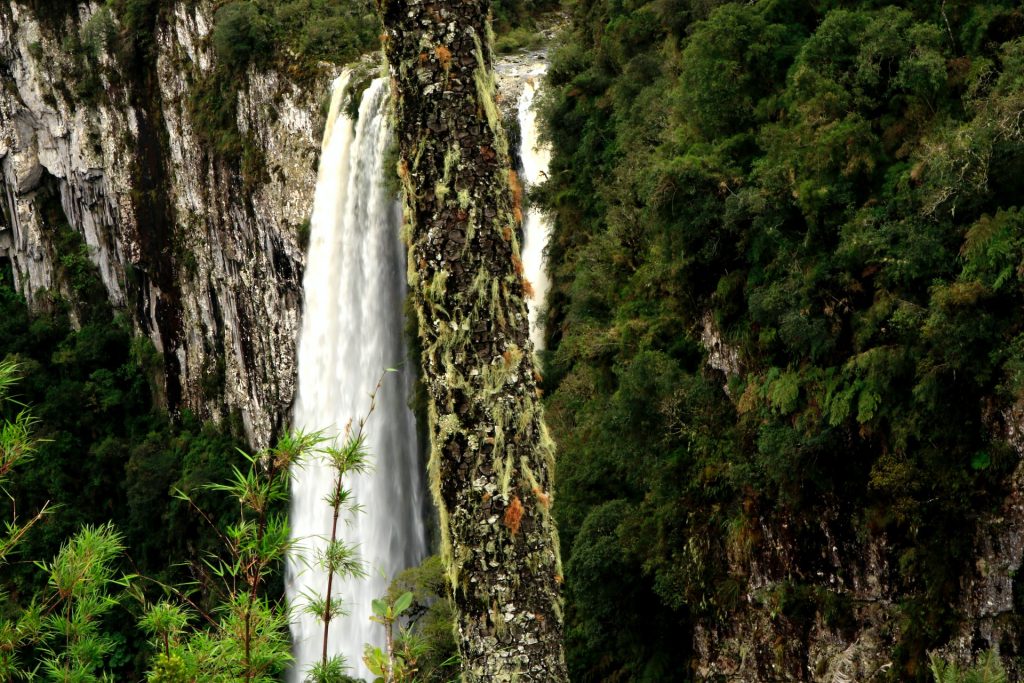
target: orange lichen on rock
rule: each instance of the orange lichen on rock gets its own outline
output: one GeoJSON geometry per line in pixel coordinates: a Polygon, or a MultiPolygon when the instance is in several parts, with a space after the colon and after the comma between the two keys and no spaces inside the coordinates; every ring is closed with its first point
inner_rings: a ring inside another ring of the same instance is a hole
{"type": "Polygon", "coordinates": [[[511,189],[513,204],[513,213],[520,224],[523,219],[522,205],[523,197],[523,187],[516,171],[510,169],[508,174],[509,184],[511,189]]]}
{"type": "Polygon", "coordinates": [[[538,487],[533,487],[533,492],[543,507],[548,508],[550,507],[550,495],[546,493],[538,487]]]}
{"type": "Polygon", "coordinates": [[[445,70],[449,70],[452,60],[452,53],[448,48],[442,45],[440,45],[435,48],[435,53],[442,66],[445,70]]]}
{"type": "Polygon", "coordinates": [[[514,537],[519,530],[524,512],[524,508],[518,496],[514,496],[505,511],[504,518],[504,523],[514,537]]]}
{"type": "Polygon", "coordinates": [[[529,280],[524,277],[522,280],[523,288],[525,297],[531,299],[535,299],[536,295],[535,291],[532,285],[529,280]]]}

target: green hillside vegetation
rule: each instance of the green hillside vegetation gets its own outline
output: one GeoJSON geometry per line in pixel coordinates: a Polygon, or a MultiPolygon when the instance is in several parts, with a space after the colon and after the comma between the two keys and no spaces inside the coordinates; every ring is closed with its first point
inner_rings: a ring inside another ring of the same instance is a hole
{"type": "MultiPolygon", "coordinates": [[[[546,113],[556,158],[542,198],[557,220],[551,252],[555,282],[549,317],[549,415],[560,453],[557,513],[566,564],[569,646],[574,680],[687,681],[687,649],[695,619],[728,623],[747,587],[743,560],[761,551],[762,524],[787,527],[796,547],[809,549],[796,565],[812,577],[823,541],[819,520],[832,518],[844,544],[887,538],[901,617],[893,680],[927,680],[927,651],[951,636],[960,577],[972,564],[973,523],[1002,500],[1001,483],[1019,460],[1006,441],[1001,410],[1024,397],[1024,128],[1024,17],[1017,2],[723,2],[711,0],[579,0],[571,34],[554,55],[546,113]],[[706,327],[720,332],[742,367],[735,376],[712,370],[701,338],[706,327]]],[[[764,600],[802,634],[820,612],[834,626],[850,616],[843,594],[796,577],[764,600]]]]}
{"type": "MultiPolygon", "coordinates": [[[[897,618],[889,681],[1006,680],[991,652],[962,670],[932,655],[958,629],[961,579],[975,568],[974,525],[1000,506],[1020,456],[1011,443],[1008,411],[1024,399],[1024,14],[1016,0],[920,2],[832,0],[575,0],[572,25],[554,50],[542,109],[554,155],[549,182],[530,196],[554,216],[545,372],[547,416],[560,455],[555,510],[562,544],[568,660],[573,681],[689,682],[694,631],[702,623],[728,629],[755,602],[784,638],[806,638],[816,621],[850,634],[857,624],[850,595],[817,578],[835,569],[820,551],[828,542],[855,565],[870,544],[883,549],[897,618]],[[773,578],[770,588],[750,591],[753,565],[773,578]],[[768,546],[781,538],[791,555],[783,571],[768,546]]],[[[37,452],[0,486],[6,508],[22,521],[49,509],[8,555],[0,545],[0,623],[24,623],[33,596],[52,596],[51,577],[95,547],[101,558],[90,629],[103,635],[95,666],[122,680],[142,680],[157,661],[157,680],[181,680],[189,642],[178,606],[143,620],[143,608],[112,577],[129,572],[151,603],[163,594],[158,585],[192,583],[197,606],[207,610],[220,599],[202,560],[222,553],[221,539],[197,509],[222,528],[238,518],[239,505],[211,488],[247,468],[240,419],[218,426],[160,408],[161,355],[111,308],[83,240],[57,216],[46,216],[56,230],[56,271],[71,302],[52,291],[32,316],[6,271],[0,283],[0,362],[17,364],[18,383],[0,382],[0,421],[13,421],[30,405],[37,452]]],[[[279,68],[302,85],[378,46],[380,27],[372,0],[229,0],[218,2],[210,39],[217,66],[195,84],[189,104],[197,131],[213,154],[251,181],[266,166],[260,151],[237,131],[237,90],[249,68],[279,68]]],[[[155,30],[167,17],[167,0],[107,0],[93,19],[78,27],[74,2],[30,0],[32,8],[59,33],[76,66],[67,97],[88,105],[104,98],[99,57],[114,52],[124,73],[142,93],[153,83],[155,30]]],[[[421,657],[424,679],[443,681],[457,663],[443,568],[436,558],[400,577],[388,598],[393,607],[408,590],[430,650],[421,657]]],[[[534,45],[538,17],[558,6],[549,0],[495,0],[492,14],[505,49],[534,45]]],[[[277,558],[260,574],[277,672],[288,657],[277,558]]],[[[1024,584],[1015,578],[1016,613],[1004,618],[1024,629],[1024,584]]],[[[201,664],[215,666],[221,641],[211,640],[201,664]]],[[[1002,654],[1020,658],[1024,643],[1006,642],[1002,654]]],[[[59,212],[59,203],[40,195],[43,212],[59,212]]],[[[282,512],[285,486],[279,481],[274,510],[282,512]]]]}
{"type": "MultiPolygon", "coordinates": [[[[231,502],[200,487],[228,479],[234,465],[243,462],[235,447],[243,445],[239,421],[233,436],[229,429],[203,424],[187,413],[174,422],[154,402],[151,382],[163,366],[148,341],[134,340],[128,326],[108,308],[94,304],[80,330],[71,326],[65,302],[52,296],[47,311],[30,318],[23,298],[13,292],[7,279],[0,287],[0,359],[16,363],[18,380],[10,392],[14,401],[0,402],[0,416],[11,421],[27,404],[36,420],[33,435],[37,442],[35,456],[3,484],[5,506],[23,523],[48,505],[49,513],[25,534],[0,574],[0,613],[10,615],[27,607],[27,598],[42,591],[48,576],[33,563],[52,558],[85,525],[98,530],[113,522],[125,554],[117,554],[115,565],[125,572],[141,572],[154,581],[179,584],[196,580],[193,570],[202,557],[220,547],[215,533],[187,503],[171,497],[173,487],[191,494],[215,520],[225,523],[237,513],[231,502]]],[[[144,637],[122,610],[104,615],[103,628],[114,642],[107,664],[123,680],[136,680],[144,670],[144,637]]],[[[64,256],[63,267],[74,269],[75,292],[101,286],[94,268],[75,261],[76,250],[64,256]]],[[[200,581],[198,600],[204,605],[209,597],[200,581]]]]}

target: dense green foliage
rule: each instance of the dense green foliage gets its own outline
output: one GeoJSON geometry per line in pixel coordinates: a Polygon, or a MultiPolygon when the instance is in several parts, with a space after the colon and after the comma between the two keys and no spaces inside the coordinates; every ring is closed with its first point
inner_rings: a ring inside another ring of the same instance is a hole
{"type": "MultiPolygon", "coordinates": [[[[1001,500],[1000,483],[1018,460],[1005,440],[1002,410],[1024,397],[1024,218],[1019,207],[1024,191],[1024,18],[1016,2],[887,3],[842,1],[580,0],[571,37],[555,54],[546,113],[556,158],[542,198],[557,217],[552,256],[555,284],[549,315],[549,414],[560,449],[560,493],[557,509],[566,567],[570,659],[575,680],[686,680],[680,658],[694,620],[728,622],[746,588],[746,559],[762,556],[764,528],[779,529],[808,556],[792,558],[805,577],[821,569],[822,519],[848,548],[885,538],[902,614],[894,679],[925,680],[928,650],[950,636],[960,577],[969,565],[973,522],[1001,500]],[[736,375],[712,370],[702,336],[719,334],[739,363],[736,375]]],[[[842,620],[842,595],[795,576],[777,597],[781,618],[806,629],[817,610],[842,620]]]]}
{"type": "MultiPolygon", "coordinates": [[[[216,546],[216,536],[186,504],[170,497],[174,487],[193,493],[216,520],[230,519],[234,505],[200,488],[204,483],[226,480],[237,458],[235,448],[241,442],[221,429],[202,425],[186,413],[175,424],[153,402],[150,381],[163,367],[149,343],[134,339],[123,320],[90,308],[89,322],[74,330],[60,300],[54,297],[50,313],[30,318],[24,300],[5,285],[0,286],[0,357],[17,361],[21,378],[13,392],[18,402],[30,405],[37,420],[33,433],[39,441],[34,458],[20,468],[6,487],[21,517],[34,513],[49,503],[51,512],[25,535],[1,576],[0,591],[9,593],[13,606],[41,589],[44,578],[30,561],[55,557],[63,544],[84,526],[99,527],[113,521],[126,548],[126,566],[163,582],[191,580],[188,564],[216,546]]],[[[113,670],[126,673],[140,663],[132,661],[142,641],[122,615],[113,621],[118,645],[110,656],[113,670]]],[[[79,268],[77,249],[69,249],[62,260],[63,268],[79,268]]],[[[0,405],[4,418],[12,418],[22,409],[18,403],[0,405]]],[[[97,274],[83,267],[76,275],[82,286],[97,274]]]]}
{"type": "Polygon", "coordinates": [[[491,6],[494,29],[496,33],[503,33],[520,26],[532,24],[538,14],[558,7],[559,3],[554,0],[493,0],[491,6]]]}
{"type": "Polygon", "coordinates": [[[352,61],[360,55],[377,47],[381,29],[373,0],[355,0],[351,2],[341,3],[324,0],[289,0],[282,2],[260,1],[264,11],[272,11],[278,34],[277,48],[300,55],[304,58],[342,64],[352,61]]]}
{"type": "Polygon", "coordinates": [[[402,639],[416,652],[415,665],[415,678],[420,683],[449,683],[457,677],[459,661],[455,637],[454,606],[448,595],[448,581],[446,572],[441,556],[429,556],[420,566],[404,570],[393,580],[385,600],[394,601],[407,592],[412,595],[411,605],[406,614],[408,619],[402,639]]]}

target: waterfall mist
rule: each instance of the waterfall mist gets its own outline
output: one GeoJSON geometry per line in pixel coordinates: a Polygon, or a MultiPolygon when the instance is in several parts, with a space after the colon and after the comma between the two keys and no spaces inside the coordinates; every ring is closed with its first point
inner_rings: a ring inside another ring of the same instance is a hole
{"type": "MultiPolygon", "coordinates": [[[[544,349],[544,331],[541,319],[541,309],[550,285],[544,264],[544,250],[548,242],[551,229],[549,219],[540,210],[528,207],[523,224],[524,239],[521,254],[525,277],[533,287],[534,295],[527,300],[531,339],[536,351],[544,349]]],[[[527,189],[545,181],[551,157],[550,149],[539,141],[539,128],[535,102],[537,90],[537,81],[543,77],[547,67],[540,65],[532,70],[525,83],[518,105],[518,118],[521,135],[520,155],[522,164],[522,181],[527,189]]]]}

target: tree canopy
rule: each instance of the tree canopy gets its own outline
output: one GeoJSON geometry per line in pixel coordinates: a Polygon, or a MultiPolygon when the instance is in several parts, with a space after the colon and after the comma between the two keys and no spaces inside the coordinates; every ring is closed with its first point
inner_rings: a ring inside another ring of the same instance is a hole
{"type": "Polygon", "coordinates": [[[759,2],[583,0],[575,8],[572,36],[554,55],[546,113],[556,157],[542,199],[556,215],[547,374],[553,430],[560,445],[560,497],[556,510],[568,563],[570,666],[580,681],[621,674],[636,680],[686,680],[678,643],[691,640],[694,623],[730,619],[747,589],[751,556],[764,557],[766,529],[786,528],[803,552],[779,589],[790,597],[766,596],[800,633],[844,598],[814,578],[824,518],[843,543],[887,539],[902,620],[893,675],[903,681],[927,675],[926,651],[952,635],[960,577],[972,567],[973,523],[1002,500],[1001,484],[1020,458],[1007,442],[1004,411],[1023,397],[1024,224],[1021,219],[1024,20],[1017,3],[759,2]],[[613,608],[620,601],[642,606],[636,611],[613,608]]]}

